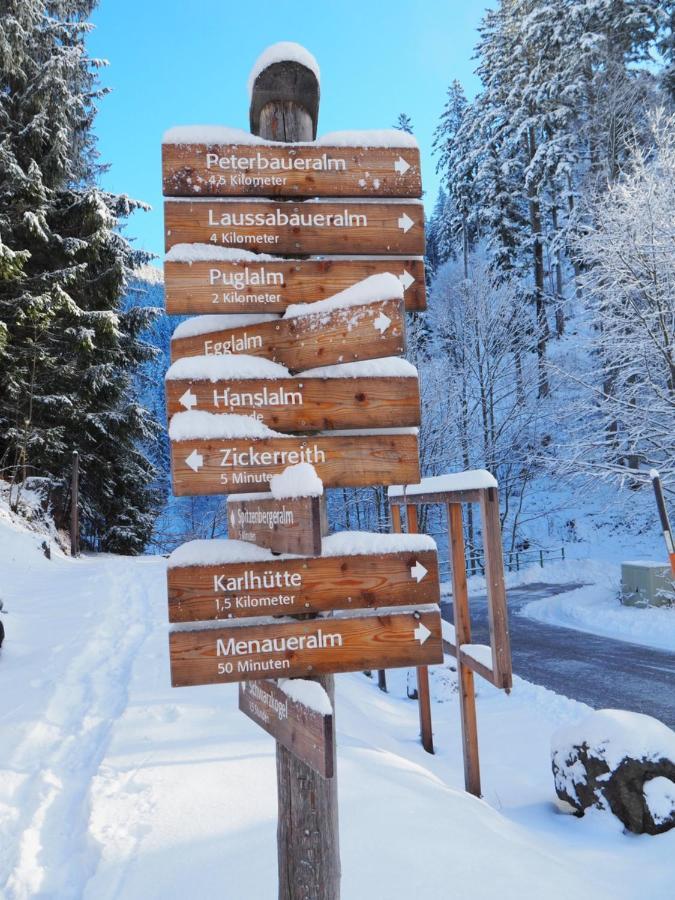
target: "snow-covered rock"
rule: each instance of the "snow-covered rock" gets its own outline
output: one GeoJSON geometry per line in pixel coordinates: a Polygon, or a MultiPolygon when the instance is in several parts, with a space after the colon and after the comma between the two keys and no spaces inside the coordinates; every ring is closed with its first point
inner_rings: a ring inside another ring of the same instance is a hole
{"type": "Polygon", "coordinates": [[[573,806],[580,816],[590,807],[611,810],[630,832],[656,834],[675,828],[675,732],[656,719],[646,715],[620,710],[606,709],[595,711],[578,723],[557,730],[552,737],[552,767],[558,796],[573,806]]]}

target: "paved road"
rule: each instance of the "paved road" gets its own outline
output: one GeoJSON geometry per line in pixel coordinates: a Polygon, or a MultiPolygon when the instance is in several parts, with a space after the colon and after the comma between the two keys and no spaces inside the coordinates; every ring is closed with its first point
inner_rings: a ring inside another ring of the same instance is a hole
{"type": "MultiPolygon", "coordinates": [[[[579,584],[553,585],[537,583],[508,590],[510,626],[514,672],[528,680],[545,686],[557,692],[584,702],[596,708],[619,708],[650,714],[675,729],[675,654],[560,627],[541,624],[517,613],[525,603],[575,589],[579,584]]],[[[471,598],[472,642],[489,644],[486,596],[471,598]]],[[[452,601],[441,605],[443,618],[452,622],[452,601]]]]}

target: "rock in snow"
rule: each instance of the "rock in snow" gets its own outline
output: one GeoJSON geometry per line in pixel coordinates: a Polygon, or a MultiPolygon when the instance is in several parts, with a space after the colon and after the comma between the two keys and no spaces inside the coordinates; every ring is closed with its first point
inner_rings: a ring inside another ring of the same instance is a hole
{"type": "Polygon", "coordinates": [[[552,740],[552,767],[558,796],[572,805],[580,816],[589,808],[610,809],[630,832],[658,834],[675,827],[675,732],[656,719],[646,715],[619,710],[606,709],[595,711],[577,724],[560,729],[554,733],[552,740]]]}

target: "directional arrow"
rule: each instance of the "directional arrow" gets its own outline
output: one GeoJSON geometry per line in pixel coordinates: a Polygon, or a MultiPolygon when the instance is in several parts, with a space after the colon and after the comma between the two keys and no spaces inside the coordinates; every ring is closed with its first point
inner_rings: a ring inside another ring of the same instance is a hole
{"type": "Polygon", "coordinates": [[[410,568],[411,577],[415,578],[418,584],[426,575],[428,571],[419,561],[416,561],[414,566],[410,568]]]}
{"type": "Polygon", "coordinates": [[[414,636],[416,640],[418,640],[421,645],[425,643],[425,642],[431,634],[431,632],[421,621],[414,631],[414,636]]]}
{"type": "Polygon", "coordinates": [[[179,403],[186,409],[191,410],[193,406],[197,406],[197,397],[192,393],[189,387],[179,399],[179,403]]]}
{"type": "Polygon", "coordinates": [[[190,454],[185,460],[187,464],[194,472],[198,472],[203,465],[203,456],[194,449],[190,454]]]}
{"type": "Polygon", "coordinates": [[[379,316],[373,321],[373,325],[380,333],[382,335],[384,334],[390,325],[392,320],[388,316],[382,312],[380,312],[379,316]]]}
{"type": "Polygon", "coordinates": [[[415,281],[415,279],[405,268],[402,274],[397,277],[403,286],[404,291],[408,289],[415,281]]]}
{"type": "Polygon", "coordinates": [[[410,168],[410,166],[403,158],[399,156],[396,160],[394,164],[394,168],[400,175],[404,175],[410,168]]]}
{"type": "Polygon", "coordinates": [[[408,215],[404,213],[398,220],[398,227],[406,234],[415,223],[408,215]]]}

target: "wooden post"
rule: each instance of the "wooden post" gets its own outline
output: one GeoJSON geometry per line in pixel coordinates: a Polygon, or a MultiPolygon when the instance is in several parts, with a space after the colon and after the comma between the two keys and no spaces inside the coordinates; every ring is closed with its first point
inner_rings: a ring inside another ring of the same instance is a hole
{"type": "Polygon", "coordinates": [[[461,663],[461,645],[471,643],[471,635],[462,516],[461,503],[448,503],[448,515],[452,571],[454,620],[456,635],[457,657],[457,667],[459,686],[461,722],[464,757],[465,786],[467,791],[480,798],[481,793],[476,710],[473,672],[461,663]]]}
{"type": "Polygon", "coordinates": [[[71,549],[71,556],[75,557],[79,555],[79,455],[78,451],[73,451],[72,456],[71,487],[70,543],[71,549]]]}
{"type": "Polygon", "coordinates": [[[495,685],[510,691],[512,685],[512,667],[504,575],[503,557],[498,495],[496,488],[491,487],[481,492],[480,501],[483,535],[485,571],[487,589],[491,647],[494,663],[495,685]]]}
{"type": "MultiPolygon", "coordinates": [[[[340,883],[337,778],[324,779],[277,742],[276,749],[278,800],[278,846],[279,900],[340,900],[340,883]]],[[[312,141],[316,135],[319,94],[318,80],[311,71],[297,62],[285,61],[272,64],[259,74],[253,86],[250,110],[251,131],[264,139],[286,142],[312,141]]],[[[315,678],[326,690],[334,706],[334,677],[330,675],[315,678]]]]}
{"type": "MultiPolygon", "coordinates": [[[[416,668],[421,741],[424,748],[428,753],[434,753],[430,693],[428,666],[420,666],[416,668]]],[[[406,507],[407,517],[407,529],[409,533],[418,533],[418,522],[417,507],[409,503],[406,507]]]]}

